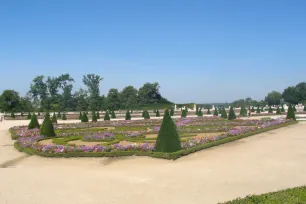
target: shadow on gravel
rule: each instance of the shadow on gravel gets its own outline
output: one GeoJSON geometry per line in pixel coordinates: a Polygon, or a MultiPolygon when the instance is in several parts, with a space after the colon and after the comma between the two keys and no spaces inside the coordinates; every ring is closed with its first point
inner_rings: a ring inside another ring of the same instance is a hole
{"type": "Polygon", "coordinates": [[[33,155],[25,155],[20,157],[19,157],[5,162],[0,164],[0,168],[10,168],[14,167],[17,163],[33,155]]]}
{"type": "Polygon", "coordinates": [[[111,164],[115,162],[121,161],[133,158],[134,157],[128,156],[124,157],[109,157],[103,158],[103,160],[101,162],[102,165],[106,166],[111,164]]]}

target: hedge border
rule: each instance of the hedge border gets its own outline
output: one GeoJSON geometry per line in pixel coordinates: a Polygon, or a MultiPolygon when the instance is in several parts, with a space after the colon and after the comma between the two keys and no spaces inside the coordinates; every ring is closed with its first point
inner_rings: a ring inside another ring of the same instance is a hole
{"type": "Polygon", "coordinates": [[[54,158],[63,157],[67,158],[72,157],[107,157],[130,156],[150,156],[150,157],[166,159],[171,160],[175,160],[181,157],[201,150],[220,145],[235,141],[240,139],[258,134],[294,124],[299,123],[295,121],[285,123],[273,126],[267,128],[261,129],[244,134],[230,137],[220,140],[200,145],[186,149],[171,153],[157,152],[148,152],[134,151],[100,152],[80,152],[58,153],[55,154],[42,152],[28,148],[21,147],[17,142],[14,143],[14,147],[20,152],[24,152],[31,155],[36,155],[46,157],[56,157],[54,158]]]}

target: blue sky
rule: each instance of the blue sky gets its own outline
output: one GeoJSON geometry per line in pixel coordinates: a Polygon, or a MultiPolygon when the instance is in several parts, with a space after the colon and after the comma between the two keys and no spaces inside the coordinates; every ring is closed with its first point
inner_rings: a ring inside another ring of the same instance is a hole
{"type": "Polygon", "coordinates": [[[138,0],[122,1],[64,0],[13,0],[0,2],[0,91],[7,89],[16,89],[22,96],[28,91],[32,79],[38,75],[55,76],[69,72],[76,80],[75,89],[82,87],[81,79],[83,74],[94,73],[101,75],[104,79],[101,84],[101,93],[106,94],[111,87],[120,89],[131,84],[137,88],[146,82],[160,82],[162,95],[170,100],[178,103],[187,102],[230,102],[238,98],[250,97],[261,100],[271,90],[281,91],[286,87],[306,80],[306,0],[218,0],[186,1],[162,0],[146,1],[138,0]]]}

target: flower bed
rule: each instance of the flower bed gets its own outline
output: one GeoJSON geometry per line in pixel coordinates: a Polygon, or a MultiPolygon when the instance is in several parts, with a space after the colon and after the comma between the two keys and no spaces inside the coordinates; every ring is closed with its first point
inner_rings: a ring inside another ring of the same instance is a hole
{"type": "Polygon", "coordinates": [[[104,132],[106,133],[98,134],[93,134],[85,135],[83,139],[85,141],[96,141],[111,140],[115,139],[115,134],[110,132],[104,132]]]}

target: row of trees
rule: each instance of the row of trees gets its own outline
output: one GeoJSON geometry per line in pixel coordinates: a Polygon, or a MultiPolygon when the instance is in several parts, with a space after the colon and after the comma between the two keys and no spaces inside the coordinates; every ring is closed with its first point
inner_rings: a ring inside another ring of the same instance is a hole
{"type": "Polygon", "coordinates": [[[159,91],[160,86],[157,82],[153,83],[145,83],[141,88],[137,89],[132,86],[125,87],[121,92],[115,88],[110,89],[106,96],[100,94],[100,84],[103,79],[101,76],[94,74],[90,74],[84,75],[82,81],[86,88],[72,92],[74,80],[69,74],[63,74],[57,77],[52,77],[38,76],[34,78],[30,86],[30,89],[25,97],[20,97],[19,93],[14,90],[5,90],[0,97],[0,107],[1,111],[10,112],[21,112],[44,111],[48,110],[55,111],[83,111],[94,110],[92,111],[104,110],[132,109],[142,105],[155,104],[162,103],[171,104],[168,100],[162,97],[159,91]]]}
{"type": "Polygon", "coordinates": [[[305,105],[306,103],[306,82],[301,82],[295,86],[291,86],[286,88],[282,93],[275,91],[269,92],[265,98],[264,100],[258,101],[251,99],[253,98],[240,99],[233,102],[232,101],[232,105],[235,107],[240,107],[244,106],[246,107],[253,106],[258,107],[256,106],[261,106],[270,105],[268,106],[276,105],[280,105],[284,103],[293,104],[297,104],[301,103],[305,105]]]}

